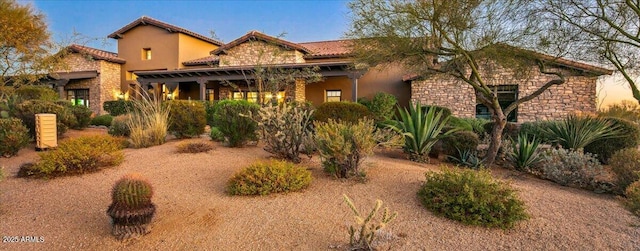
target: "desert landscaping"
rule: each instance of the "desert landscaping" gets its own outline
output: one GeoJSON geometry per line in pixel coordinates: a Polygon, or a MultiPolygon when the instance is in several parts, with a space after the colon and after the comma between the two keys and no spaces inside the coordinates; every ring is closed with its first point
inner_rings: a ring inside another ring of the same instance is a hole
{"type": "MultiPolygon", "coordinates": [[[[335,179],[323,172],[317,156],[302,162],[313,174],[313,183],[301,192],[252,197],[229,196],[225,192],[225,183],[233,173],[253,161],[271,157],[259,146],[229,148],[219,145],[208,153],[176,154],[176,144],[182,140],[172,140],[164,145],[141,149],[125,149],[125,160],[120,166],[85,175],[47,179],[24,179],[15,177],[20,165],[38,158],[33,146],[22,149],[16,157],[1,159],[7,178],[0,183],[0,228],[3,236],[35,236],[45,238],[41,243],[1,243],[0,250],[66,250],[73,249],[96,250],[239,250],[345,250],[348,246],[347,226],[353,222],[353,216],[341,198],[346,193],[360,209],[368,210],[380,198],[389,209],[398,212],[398,217],[384,229],[387,233],[381,246],[393,250],[635,250],[640,248],[639,220],[622,207],[616,197],[562,186],[524,174],[498,168],[491,170],[495,177],[511,181],[526,204],[530,219],[509,230],[467,226],[433,214],[421,206],[415,194],[423,182],[425,170],[439,170],[438,164],[422,164],[408,161],[399,150],[380,151],[364,162],[369,180],[365,183],[335,179]],[[155,188],[154,202],[158,208],[150,233],[141,238],[120,242],[111,236],[109,220],[105,212],[110,200],[110,188],[118,178],[128,172],[139,172],[149,179],[155,188]]],[[[102,128],[68,132],[66,137],[106,132],[102,128]]]]}

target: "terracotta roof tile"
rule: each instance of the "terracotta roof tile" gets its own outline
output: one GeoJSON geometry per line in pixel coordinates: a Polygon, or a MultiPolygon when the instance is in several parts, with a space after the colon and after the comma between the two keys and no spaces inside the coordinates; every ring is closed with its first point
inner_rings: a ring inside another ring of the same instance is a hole
{"type": "Polygon", "coordinates": [[[122,64],[123,64],[127,61],[125,59],[119,58],[117,53],[110,52],[89,47],[75,44],[72,44],[67,48],[73,52],[85,54],[90,56],[94,59],[99,60],[104,60],[110,62],[122,64]]]}
{"type": "Polygon", "coordinates": [[[304,52],[306,54],[311,53],[308,49],[301,45],[274,37],[265,34],[257,31],[251,31],[241,37],[226,44],[209,53],[213,55],[218,55],[223,52],[238,45],[250,40],[255,40],[255,39],[269,42],[274,43],[278,45],[283,47],[290,48],[304,52]]]}
{"type": "Polygon", "coordinates": [[[322,41],[312,42],[298,43],[308,49],[313,52],[305,57],[309,58],[320,58],[341,57],[350,56],[351,52],[349,46],[350,40],[333,40],[331,41],[322,41]]]}
{"type": "Polygon", "coordinates": [[[214,64],[219,62],[219,57],[215,55],[211,55],[213,56],[209,56],[192,60],[182,62],[183,65],[188,66],[207,65],[209,65],[214,64]]]}
{"type": "Polygon", "coordinates": [[[168,30],[170,32],[177,32],[191,36],[199,39],[219,46],[224,44],[223,42],[213,39],[191,31],[186,29],[163,22],[146,16],[143,16],[138,19],[130,23],[107,36],[110,38],[118,39],[122,37],[123,34],[132,29],[140,25],[152,25],[164,29],[168,30]]]}

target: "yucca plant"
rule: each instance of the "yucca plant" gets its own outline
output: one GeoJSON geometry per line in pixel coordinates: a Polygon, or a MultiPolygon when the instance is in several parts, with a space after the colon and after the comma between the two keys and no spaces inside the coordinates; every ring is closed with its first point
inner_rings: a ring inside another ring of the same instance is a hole
{"type": "Polygon", "coordinates": [[[397,212],[390,213],[388,208],[384,208],[382,216],[378,223],[374,221],[383,203],[382,201],[378,199],[374,207],[368,215],[364,218],[355,205],[347,195],[343,194],[343,197],[345,202],[355,215],[356,221],[356,226],[354,227],[353,225],[349,227],[350,241],[351,250],[375,250],[373,244],[378,230],[380,230],[397,217],[397,212]]]}
{"type": "Polygon", "coordinates": [[[455,131],[453,129],[443,133],[442,131],[450,118],[442,118],[442,111],[436,112],[436,109],[428,109],[425,114],[421,108],[420,102],[409,105],[409,110],[405,109],[399,110],[400,120],[388,126],[403,134],[405,138],[404,150],[409,153],[409,159],[413,161],[422,162],[428,161],[428,153],[441,136],[445,136],[455,131]]]}
{"type": "Polygon", "coordinates": [[[540,162],[544,157],[539,153],[538,148],[540,140],[534,136],[530,137],[525,134],[519,134],[516,140],[511,142],[513,151],[508,153],[508,158],[512,163],[516,169],[521,171],[526,170],[530,167],[540,162]]]}
{"type": "Polygon", "coordinates": [[[552,141],[566,149],[573,149],[575,150],[582,149],[589,144],[600,139],[619,137],[620,133],[619,127],[603,119],[590,117],[582,117],[574,115],[571,115],[563,120],[550,124],[548,128],[545,131],[549,134],[552,141]]]}

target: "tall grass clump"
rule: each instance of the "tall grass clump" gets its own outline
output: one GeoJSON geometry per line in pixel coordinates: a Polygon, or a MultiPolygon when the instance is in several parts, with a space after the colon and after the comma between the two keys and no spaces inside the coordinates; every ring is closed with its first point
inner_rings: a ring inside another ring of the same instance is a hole
{"type": "Polygon", "coordinates": [[[171,106],[169,105],[162,105],[160,101],[156,99],[153,99],[146,94],[142,94],[142,98],[132,101],[133,108],[129,119],[126,123],[130,130],[130,137],[133,148],[141,148],[163,144],[165,142],[169,126],[169,117],[171,106]]]}

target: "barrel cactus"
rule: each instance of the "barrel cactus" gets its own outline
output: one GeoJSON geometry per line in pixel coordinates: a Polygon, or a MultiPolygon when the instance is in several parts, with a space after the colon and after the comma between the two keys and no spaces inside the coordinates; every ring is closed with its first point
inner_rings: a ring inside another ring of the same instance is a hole
{"type": "Polygon", "coordinates": [[[107,210],[107,214],[111,217],[112,223],[112,233],[119,239],[123,239],[141,236],[149,232],[149,225],[155,213],[156,207],[151,201],[153,194],[153,188],[150,183],[140,176],[136,174],[128,174],[116,182],[112,191],[112,203],[107,210]]]}

